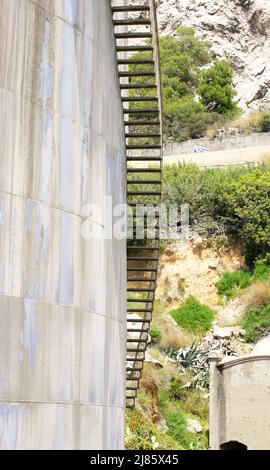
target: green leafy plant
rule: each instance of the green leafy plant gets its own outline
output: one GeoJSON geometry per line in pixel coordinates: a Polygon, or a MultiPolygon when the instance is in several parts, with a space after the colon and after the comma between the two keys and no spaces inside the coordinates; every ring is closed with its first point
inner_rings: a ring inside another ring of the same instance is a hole
{"type": "Polygon", "coordinates": [[[245,288],[249,286],[251,282],[251,275],[249,272],[242,270],[237,271],[224,273],[222,277],[216,284],[219,294],[228,298],[231,298],[236,295],[239,290],[245,288]]]}
{"type": "MultiPolygon", "coordinates": [[[[234,114],[238,109],[234,101],[235,94],[232,76],[232,69],[227,61],[216,61],[211,42],[200,39],[193,27],[178,27],[175,36],[164,35],[160,39],[161,78],[163,87],[163,119],[165,140],[181,142],[190,138],[197,138],[205,135],[208,128],[224,123],[224,117],[234,114]],[[211,72],[211,77],[203,71],[206,64],[211,72]],[[210,107],[209,99],[215,100],[215,106],[210,107]]],[[[130,66],[130,71],[140,70],[149,72],[149,67],[145,64],[130,66]]],[[[151,58],[147,52],[133,54],[133,59],[146,59],[151,58]]],[[[142,77],[132,77],[132,83],[142,83],[142,77]]],[[[133,103],[132,108],[147,106],[147,104],[133,103]]],[[[149,94],[149,90],[140,90],[141,96],[149,94]]]]}
{"type": "Polygon", "coordinates": [[[248,342],[256,342],[266,334],[270,332],[270,305],[264,307],[252,309],[247,312],[246,313],[243,319],[243,324],[242,322],[243,327],[246,331],[245,340],[248,342]]]}
{"type": "Polygon", "coordinates": [[[150,331],[151,342],[152,341],[154,343],[159,343],[162,339],[162,332],[160,328],[154,325],[153,325],[150,331]]]}
{"type": "Polygon", "coordinates": [[[259,131],[262,132],[270,132],[270,113],[268,112],[262,114],[260,119],[259,122],[259,131]]]}
{"type": "Polygon", "coordinates": [[[198,300],[193,297],[189,297],[184,305],[175,310],[172,310],[170,313],[177,324],[189,331],[201,334],[208,331],[211,327],[212,323],[214,319],[215,313],[212,309],[205,305],[201,304],[198,300]]]}

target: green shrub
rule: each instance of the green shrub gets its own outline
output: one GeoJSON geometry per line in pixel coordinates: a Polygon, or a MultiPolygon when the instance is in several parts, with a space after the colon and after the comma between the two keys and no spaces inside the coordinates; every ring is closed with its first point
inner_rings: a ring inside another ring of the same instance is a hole
{"type": "Polygon", "coordinates": [[[264,113],[261,117],[259,123],[259,129],[258,127],[259,132],[270,132],[270,113],[268,112],[269,113],[264,113]]]}
{"type": "Polygon", "coordinates": [[[170,312],[173,318],[177,323],[188,331],[200,334],[208,331],[211,327],[214,319],[215,313],[212,309],[205,305],[202,305],[198,300],[193,297],[189,297],[183,306],[177,309],[170,312]]]}
{"type": "Polygon", "coordinates": [[[256,281],[265,281],[269,279],[270,275],[270,264],[264,261],[257,261],[255,265],[254,271],[253,274],[253,280],[256,281]]]}
{"type": "Polygon", "coordinates": [[[165,166],[164,173],[163,199],[166,204],[173,203],[180,204],[189,204],[190,214],[190,224],[204,236],[219,237],[233,237],[237,240],[241,241],[248,265],[252,267],[258,257],[263,257],[270,264],[270,166],[266,164],[256,167],[238,167],[231,169],[210,169],[202,171],[195,165],[179,165],[165,166]]]}
{"type": "Polygon", "coordinates": [[[262,338],[266,333],[270,332],[270,305],[262,308],[258,308],[250,310],[245,314],[242,325],[246,331],[245,340],[248,342],[255,342],[262,338]]]}
{"type": "Polygon", "coordinates": [[[160,328],[154,325],[153,325],[150,331],[150,335],[152,342],[157,343],[159,343],[162,339],[162,332],[160,328]]]}
{"type": "MultiPolygon", "coordinates": [[[[160,49],[161,77],[163,88],[163,114],[164,140],[181,142],[190,138],[197,138],[205,135],[208,128],[214,125],[223,125],[224,121],[222,117],[238,109],[233,99],[235,94],[230,64],[226,61],[216,61],[210,41],[205,41],[196,35],[196,31],[190,27],[179,27],[174,36],[168,35],[160,37],[160,49]],[[203,69],[208,64],[208,70],[212,71],[212,76],[208,78],[203,69]],[[209,97],[215,99],[215,108],[211,109],[209,105],[209,97]]],[[[130,65],[130,71],[149,71],[149,66],[144,64],[130,65]]],[[[133,54],[133,59],[147,59],[151,58],[148,52],[133,54]]],[[[136,90],[130,94],[143,96],[151,94],[152,90],[136,90]]],[[[129,105],[134,108],[148,107],[147,103],[136,102],[129,105]]],[[[143,83],[144,78],[134,76],[131,81],[139,84],[143,83]]],[[[131,131],[136,133],[136,127],[131,131]]]]}
{"type": "Polygon", "coordinates": [[[245,288],[249,286],[251,281],[251,275],[249,272],[242,270],[237,271],[224,273],[222,277],[216,284],[219,294],[228,298],[232,298],[239,290],[245,288]]]}
{"type": "Polygon", "coordinates": [[[196,448],[202,450],[208,448],[208,441],[207,437],[205,433],[203,433],[199,436],[187,430],[187,419],[189,416],[186,411],[183,410],[181,400],[173,400],[169,398],[170,392],[160,391],[160,408],[169,429],[168,434],[184,448],[188,450],[196,446],[196,448]]]}
{"type": "Polygon", "coordinates": [[[169,436],[163,433],[144,415],[142,411],[138,409],[132,410],[127,410],[126,417],[126,434],[125,438],[126,444],[126,449],[131,450],[172,450],[179,449],[179,444],[175,441],[169,436]]]}

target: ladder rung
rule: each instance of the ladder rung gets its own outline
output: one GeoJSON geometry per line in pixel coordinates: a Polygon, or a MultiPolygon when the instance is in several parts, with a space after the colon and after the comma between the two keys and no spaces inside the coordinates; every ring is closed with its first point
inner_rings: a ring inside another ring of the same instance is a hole
{"type": "Polygon", "coordinates": [[[134,250],[138,251],[136,250],[158,251],[159,249],[159,247],[155,247],[141,246],[142,245],[137,246],[133,245],[134,246],[127,246],[127,249],[130,250],[134,250]]]}
{"type": "Polygon", "coordinates": [[[128,191],[127,194],[129,196],[145,196],[150,195],[157,196],[161,196],[161,191],[128,191]]]}
{"type": "Polygon", "coordinates": [[[147,144],[142,145],[136,144],[132,144],[134,145],[126,145],[126,149],[129,150],[160,150],[162,146],[160,144],[156,145],[157,144],[153,144],[145,145],[147,144]]]}
{"type": "Polygon", "coordinates": [[[119,76],[120,78],[131,77],[155,77],[155,72],[147,71],[148,72],[144,71],[133,72],[125,71],[119,71],[119,76]]]}
{"type": "Polygon", "coordinates": [[[127,180],[127,184],[160,184],[163,182],[160,180],[127,180]]]}
{"type": "Polygon", "coordinates": [[[157,138],[161,138],[161,134],[159,133],[142,133],[138,134],[134,133],[126,133],[125,136],[127,138],[157,138]]]}
{"type": "Polygon", "coordinates": [[[142,109],[131,109],[123,108],[124,115],[125,114],[155,114],[159,113],[159,109],[158,108],[154,109],[146,109],[148,108],[142,109]]]}
{"type": "Polygon", "coordinates": [[[155,63],[153,59],[120,59],[117,61],[118,65],[134,65],[139,64],[150,65],[154,65],[154,63],[155,63]]]}
{"type": "Polygon", "coordinates": [[[158,168],[128,168],[127,171],[127,173],[162,173],[162,170],[158,168]]]}
{"type": "Polygon", "coordinates": [[[128,282],[154,282],[156,281],[156,279],[152,279],[138,278],[128,278],[127,281],[128,282]]]}
{"type": "Polygon", "coordinates": [[[119,46],[117,44],[116,51],[120,53],[123,52],[153,52],[153,47],[151,46],[146,45],[140,46],[119,46]]]}
{"type": "Polygon", "coordinates": [[[115,33],[115,38],[118,39],[129,39],[152,38],[152,33],[150,32],[127,32],[123,33],[115,33]]]}
{"type": "Polygon", "coordinates": [[[114,26],[123,26],[132,25],[130,26],[137,25],[151,25],[151,20],[147,18],[138,18],[136,19],[127,19],[113,20],[114,26]]]}
{"type": "Polygon", "coordinates": [[[150,309],[146,309],[134,308],[130,308],[132,309],[127,309],[128,314],[129,313],[133,313],[131,312],[136,313],[134,312],[138,313],[142,313],[147,312],[151,313],[152,312],[152,308],[150,309]]]}
{"type": "Polygon", "coordinates": [[[122,97],[122,101],[125,102],[156,102],[158,101],[158,97],[150,96],[139,96],[135,97],[122,97]]]}
{"type": "Polygon", "coordinates": [[[139,11],[149,11],[149,6],[143,5],[124,5],[120,6],[113,6],[112,9],[114,13],[123,12],[127,12],[132,11],[130,12],[139,11]]]}
{"type": "Polygon", "coordinates": [[[152,89],[157,88],[157,85],[155,84],[122,84],[120,86],[121,90],[128,89],[152,89]]]}
{"type": "Polygon", "coordinates": [[[160,259],[157,257],[152,257],[154,258],[148,257],[127,257],[127,260],[130,261],[157,261],[160,259]]]}
{"type": "Polygon", "coordinates": [[[145,157],[129,156],[125,158],[127,159],[125,160],[130,161],[158,161],[162,161],[162,157],[157,157],[153,156],[145,157]]]}
{"type": "Polygon", "coordinates": [[[127,126],[160,126],[160,121],[148,121],[136,120],[132,121],[132,120],[127,121],[128,120],[124,121],[124,125],[127,126]]]}
{"type": "Polygon", "coordinates": [[[138,389],[138,387],[134,386],[136,387],[132,387],[128,386],[126,388],[127,391],[137,391],[138,389]]]}

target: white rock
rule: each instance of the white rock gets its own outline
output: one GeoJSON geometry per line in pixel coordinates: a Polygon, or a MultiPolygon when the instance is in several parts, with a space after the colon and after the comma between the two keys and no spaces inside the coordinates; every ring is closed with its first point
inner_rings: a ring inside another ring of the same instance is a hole
{"type": "Polygon", "coordinates": [[[187,422],[187,430],[192,433],[200,433],[204,430],[203,429],[200,422],[198,420],[192,419],[188,419],[187,422]]]}
{"type": "Polygon", "coordinates": [[[231,338],[233,332],[233,328],[229,327],[220,327],[216,325],[215,327],[214,325],[213,337],[219,339],[227,339],[231,338]]]}
{"type": "Polygon", "coordinates": [[[210,269],[217,269],[219,265],[219,261],[217,260],[211,260],[208,266],[210,269]]]}

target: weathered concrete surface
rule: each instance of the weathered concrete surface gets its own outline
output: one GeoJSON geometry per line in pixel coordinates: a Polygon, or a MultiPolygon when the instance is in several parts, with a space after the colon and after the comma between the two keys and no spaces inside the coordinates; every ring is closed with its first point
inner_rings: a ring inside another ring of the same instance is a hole
{"type": "Polygon", "coordinates": [[[218,357],[210,359],[210,445],[213,450],[218,450],[222,444],[232,441],[236,441],[245,445],[250,450],[270,450],[270,409],[269,405],[270,395],[270,356],[253,356],[251,355],[218,363],[218,357]]]}
{"type": "MultiPolygon", "coordinates": [[[[117,449],[123,447],[125,395],[125,340],[126,322],[125,313],[126,277],[125,242],[114,240],[85,240],[81,235],[83,207],[89,203],[103,204],[104,195],[111,195],[113,204],[125,202],[125,160],[123,119],[115,57],[110,0],[2,0],[0,22],[0,160],[0,449],[117,449]]],[[[101,232],[105,232],[108,221],[104,209],[99,220],[101,232]]]]}

